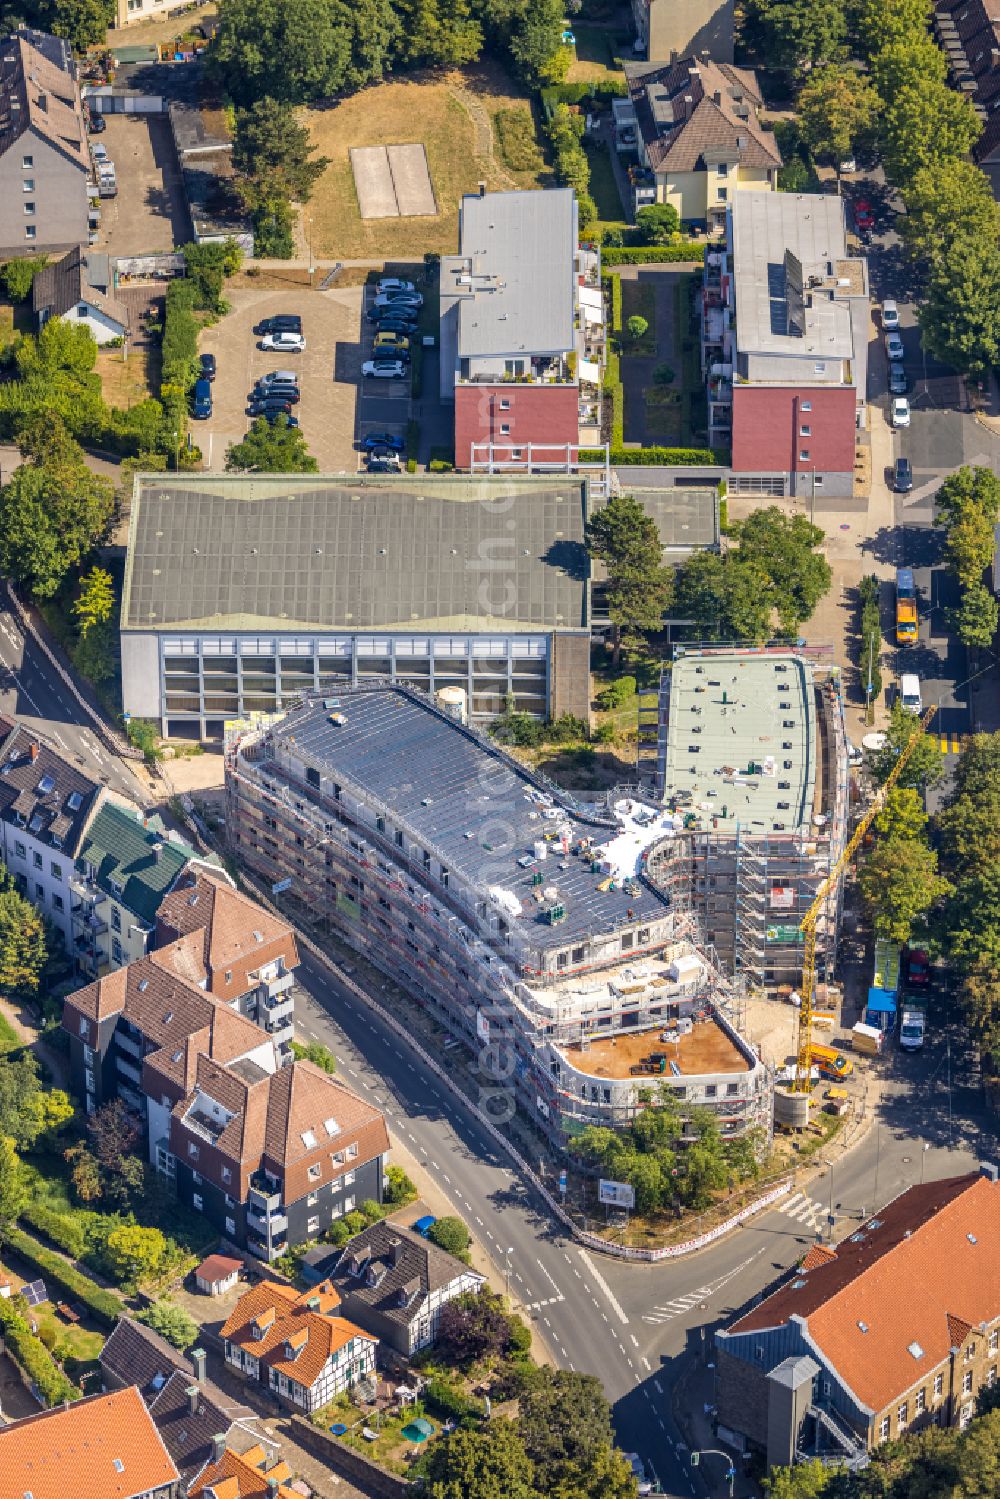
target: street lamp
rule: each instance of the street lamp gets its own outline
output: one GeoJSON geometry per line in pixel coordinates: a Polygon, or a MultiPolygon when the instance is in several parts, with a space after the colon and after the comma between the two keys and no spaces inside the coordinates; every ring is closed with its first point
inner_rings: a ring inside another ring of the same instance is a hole
{"type": "Polygon", "coordinates": [[[179,471],[179,433],[176,429],[172,435],[174,440],[175,450],[175,472],[179,471]]]}
{"type": "Polygon", "coordinates": [[[511,1268],[510,1257],[514,1251],[513,1246],[508,1246],[505,1251],[505,1264],[504,1268],[505,1276],[505,1292],[508,1302],[510,1297],[510,1276],[511,1268]]]}
{"type": "Polygon", "coordinates": [[[920,1163],[920,1184],[923,1185],[926,1154],[931,1148],[930,1143],[924,1143],[921,1150],[920,1163]]]}
{"type": "Polygon", "coordinates": [[[733,1499],[735,1475],[735,1467],[731,1458],[728,1454],[718,1449],[701,1449],[690,1451],[690,1463],[692,1467],[697,1467],[700,1462],[700,1458],[705,1455],[718,1455],[727,1463],[727,1469],[725,1477],[728,1482],[730,1499],[733,1499]]]}

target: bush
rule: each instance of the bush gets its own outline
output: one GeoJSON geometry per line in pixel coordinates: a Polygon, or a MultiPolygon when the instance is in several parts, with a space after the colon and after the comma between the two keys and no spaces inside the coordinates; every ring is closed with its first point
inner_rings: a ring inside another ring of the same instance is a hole
{"type": "Polygon", "coordinates": [[[601,102],[616,97],[624,97],[628,91],[624,78],[611,77],[602,80],[567,82],[556,83],[543,88],[540,93],[543,108],[548,115],[552,114],[558,104],[582,104],[586,101],[601,102]]]}
{"type": "Polygon", "coordinates": [[[67,1400],[79,1400],[81,1393],[55,1364],[42,1342],[31,1331],[29,1323],[15,1303],[0,1300],[0,1328],[7,1350],[32,1382],[48,1407],[53,1407],[67,1400]]]}
{"type": "Polygon", "coordinates": [[[423,1392],[424,1400],[441,1418],[460,1421],[474,1417],[481,1417],[483,1413],[482,1403],[467,1396],[457,1384],[442,1376],[436,1376],[429,1381],[423,1392]]]}
{"type": "Polygon", "coordinates": [[[162,346],[161,385],[177,387],[186,393],[197,377],[197,345],[199,324],[194,315],[197,292],[193,283],[185,279],[175,279],[168,284],[166,295],[166,308],[162,346]]]}
{"type": "Polygon", "coordinates": [[[338,1219],[332,1223],[322,1236],[324,1241],[336,1247],[344,1245],[351,1236],[350,1230],[343,1219],[338,1219]]]}
{"type": "Polygon", "coordinates": [[[176,1348],[183,1351],[194,1344],[199,1334],[198,1324],[184,1308],[164,1299],[153,1304],[137,1314],[137,1320],[149,1327],[176,1348]]]}
{"type": "Polygon", "coordinates": [[[664,363],[655,367],[653,373],[653,378],[655,383],[664,384],[671,384],[675,378],[675,372],[668,364],[664,363]]]}
{"type": "Polygon", "coordinates": [[[91,1279],[77,1270],[56,1253],[46,1249],[29,1235],[13,1228],[7,1235],[7,1242],[11,1250],[27,1263],[39,1271],[51,1288],[53,1283],[74,1299],[81,1301],[97,1321],[111,1329],[124,1309],[121,1299],[113,1292],[100,1287],[91,1279]]]}
{"type": "Polygon", "coordinates": [[[87,1249],[87,1235],[81,1223],[69,1214],[60,1213],[40,1203],[29,1203],[20,1217],[75,1260],[79,1260],[87,1249]]]}
{"type": "Polygon", "coordinates": [[[611,682],[596,695],[596,706],[603,711],[610,711],[624,706],[635,694],[637,690],[636,678],[632,676],[622,676],[611,682]]]}
{"type": "Polygon", "coordinates": [[[369,1224],[380,1221],[385,1218],[390,1210],[389,1206],[380,1203],[373,1199],[364,1199],[360,1205],[359,1209],[369,1224]]]}
{"type": "Polygon", "coordinates": [[[627,264],[697,262],[703,261],[706,247],[703,243],[689,242],[682,242],[674,245],[664,246],[609,248],[602,252],[602,266],[607,268],[627,264]]]}
{"type": "Polygon", "coordinates": [[[458,1257],[467,1255],[470,1239],[468,1229],[462,1220],[455,1216],[445,1216],[437,1219],[428,1231],[428,1238],[440,1248],[458,1257]]]}
{"type": "Polygon", "coordinates": [[[291,1045],[293,1056],[296,1060],[308,1060],[323,1071],[330,1075],[334,1075],[336,1071],[336,1061],[334,1056],[326,1046],[317,1041],[302,1043],[292,1040],[291,1045]]]}
{"type": "Polygon", "coordinates": [[[620,276],[612,275],[607,278],[610,286],[611,316],[611,328],[613,332],[621,332],[623,313],[622,308],[622,289],[620,276]]]}
{"type": "Polygon", "coordinates": [[[679,233],[680,221],[677,210],[673,205],[665,203],[654,203],[639,209],[636,214],[636,224],[645,245],[663,245],[669,236],[679,233]]]}
{"type": "Polygon", "coordinates": [[[357,1210],[350,1212],[341,1220],[347,1228],[350,1236],[353,1236],[363,1231],[368,1226],[364,1214],[357,1210]]]}
{"type": "Polygon", "coordinates": [[[634,314],[627,319],[627,329],[629,336],[633,341],[637,341],[643,337],[648,330],[649,326],[648,320],[639,314],[634,314]]]}
{"type": "Polygon", "coordinates": [[[403,1168],[393,1165],[387,1168],[383,1195],[385,1202],[395,1206],[404,1205],[415,1200],[418,1194],[415,1185],[403,1168]]]}
{"type": "MultiPolygon", "coordinates": [[[[610,424],[610,444],[612,449],[621,449],[623,445],[624,399],[620,371],[620,356],[616,351],[608,350],[603,380],[603,390],[610,402],[611,409],[610,424]]],[[[604,460],[603,450],[583,450],[595,453],[598,461],[604,460]]],[[[583,451],[579,456],[583,460],[583,451]]]]}
{"type": "Polygon", "coordinates": [[[0,278],[5,293],[12,303],[24,302],[31,294],[35,275],[47,265],[48,256],[19,258],[6,262],[0,270],[0,278]]]}

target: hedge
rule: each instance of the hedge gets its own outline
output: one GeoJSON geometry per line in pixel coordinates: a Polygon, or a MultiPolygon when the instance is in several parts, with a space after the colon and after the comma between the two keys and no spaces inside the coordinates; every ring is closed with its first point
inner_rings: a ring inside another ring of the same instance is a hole
{"type": "Polygon", "coordinates": [[[199,323],[194,314],[196,287],[187,279],[176,279],[168,285],[166,295],[166,308],[162,342],[162,364],[161,383],[187,389],[196,377],[197,346],[199,323]]]}
{"type": "MultiPolygon", "coordinates": [[[[612,438],[610,461],[613,466],[709,466],[726,464],[728,455],[710,449],[653,447],[628,449],[622,447],[612,438]]],[[[579,455],[580,462],[602,461],[604,457],[603,449],[581,449],[579,455]]]]}
{"type": "Polygon", "coordinates": [[[87,1245],[86,1233],[80,1223],[70,1216],[52,1209],[41,1203],[29,1203],[19,1217],[75,1260],[80,1259],[86,1251],[87,1245]]]}
{"type": "Polygon", "coordinates": [[[629,91],[625,79],[610,78],[602,81],[586,81],[566,82],[550,85],[540,90],[540,97],[544,112],[549,116],[558,104],[576,105],[581,104],[586,100],[603,101],[616,97],[625,97],[629,91]]]}
{"type": "MultiPolygon", "coordinates": [[[[620,449],[623,444],[624,398],[620,370],[620,356],[617,351],[608,350],[603,380],[603,390],[611,405],[610,434],[611,448],[620,449]]],[[[599,458],[604,456],[600,450],[591,450],[598,453],[599,458]]]]}
{"type": "Polygon", "coordinates": [[[84,1304],[96,1320],[111,1328],[125,1309],[121,1300],[114,1292],[100,1287],[91,1279],[77,1270],[59,1255],[45,1248],[30,1236],[13,1228],[6,1237],[11,1250],[40,1271],[47,1281],[54,1281],[66,1293],[84,1304]]]}
{"type": "Polygon", "coordinates": [[[55,1363],[42,1342],[31,1330],[25,1318],[11,1302],[0,1301],[0,1327],[7,1350],[30,1379],[47,1406],[53,1407],[67,1400],[78,1400],[82,1394],[55,1363]]]}
{"type": "Polygon", "coordinates": [[[609,268],[619,265],[632,265],[650,263],[702,262],[704,258],[706,247],[704,243],[687,241],[676,244],[661,246],[612,247],[602,249],[602,267],[609,268]]]}
{"type": "Polygon", "coordinates": [[[622,289],[620,276],[612,275],[608,277],[611,290],[611,330],[616,333],[622,330],[622,289]]]}

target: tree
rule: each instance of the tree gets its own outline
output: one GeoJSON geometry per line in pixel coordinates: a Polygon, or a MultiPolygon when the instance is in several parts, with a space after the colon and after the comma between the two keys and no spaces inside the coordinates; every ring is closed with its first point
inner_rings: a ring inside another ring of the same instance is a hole
{"type": "Polygon", "coordinates": [[[642,316],[637,314],[629,317],[627,321],[627,330],[631,339],[634,341],[641,339],[648,330],[649,325],[647,320],[642,316]]]}
{"type": "Polygon", "coordinates": [[[174,1347],[183,1351],[192,1345],[199,1336],[199,1326],[185,1308],[181,1307],[167,1299],[163,1299],[154,1303],[136,1314],[137,1319],[165,1339],[174,1347]]]}
{"type": "Polygon", "coordinates": [[[183,252],[187,280],[193,292],[193,306],[216,312],[220,310],[224,280],[238,271],[242,263],[243,252],[236,240],[230,237],[224,241],[201,244],[190,242],[183,247],[183,252]]]}
{"type": "Polygon", "coordinates": [[[120,1203],[127,1203],[131,1194],[141,1189],[144,1182],[143,1162],[137,1152],[141,1146],[143,1128],[141,1119],[118,1097],[101,1106],[88,1120],[86,1126],[92,1148],[90,1152],[81,1147],[72,1151],[74,1183],[82,1196],[97,1186],[96,1197],[105,1197],[120,1203]]]}
{"type": "Polygon", "coordinates": [[[394,1165],[388,1167],[385,1174],[385,1182],[383,1194],[383,1201],[394,1206],[401,1205],[414,1201],[418,1195],[416,1186],[402,1167],[394,1165]]]}
{"type": "Polygon", "coordinates": [[[946,616],[947,626],[968,646],[988,647],[993,641],[1000,618],[1000,611],[996,597],[980,581],[966,588],[958,607],[948,610],[946,616]]]}
{"type": "Polygon", "coordinates": [[[886,741],[882,749],[869,752],[869,768],[875,780],[881,784],[887,779],[903,749],[916,734],[916,740],[896,786],[919,788],[935,785],[944,772],[943,760],[937,736],[922,730],[918,720],[897,701],[893,706],[886,732],[886,741]]]}
{"type": "Polygon", "coordinates": [[[36,1101],[40,1088],[37,1063],[32,1052],[25,1050],[0,1057],[0,1137],[12,1139],[15,1149],[29,1149],[37,1138],[39,1130],[39,1114],[36,1101]]]}
{"type": "Polygon", "coordinates": [[[931,0],[863,0],[858,9],[858,35],[862,51],[872,60],[883,50],[897,44],[910,44],[921,41],[928,34],[931,5],[931,0]]]}
{"type": "Polygon", "coordinates": [[[246,437],[241,442],[228,446],[226,458],[226,470],[232,472],[246,471],[272,473],[310,473],[319,471],[315,458],[308,452],[301,430],[290,426],[283,415],[272,425],[264,417],[254,420],[246,437]]]}
{"type": "Polygon", "coordinates": [[[30,1115],[34,1122],[36,1136],[56,1134],[75,1117],[74,1104],[67,1093],[60,1089],[48,1089],[40,1087],[30,1104],[30,1115]]]}
{"type": "Polygon", "coordinates": [[[599,1377],[563,1369],[546,1368],[537,1384],[520,1399],[519,1432],[529,1459],[533,1462],[546,1490],[559,1492],[562,1485],[574,1485],[587,1470],[599,1451],[613,1443],[610,1406],[599,1377]]]}
{"type": "Polygon", "coordinates": [[[100,1168],[96,1158],[81,1141],[64,1151],[64,1158],[70,1167],[70,1178],[77,1196],[84,1204],[98,1202],[102,1195],[102,1184],[100,1168]]]}
{"type": "Polygon", "coordinates": [[[693,553],[678,574],[672,617],[694,623],[702,638],[711,640],[728,639],[762,643],[771,634],[771,609],[765,576],[736,552],[730,550],[724,557],[705,551],[693,553]]]}
{"type": "Polygon", "coordinates": [[[142,1282],[150,1280],[161,1269],[166,1251],[166,1238],[160,1230],[135,1224],[123,1224],[108,1235],[105,1251],[107,1259],[116,1278],[126,1289],[133,1290],[142,1282]]]}
{"type": "Polygon", "coordinates": [[[460,1428],[432,1447],[428,1463],[427,1480],[432,1499],[536,1499],[537,1491],[534,1485],[534,1469],[515,1426],[504,1418],[494,1418],[479,1430],[460,1428]]]}
{"type": "Polygon", "coordinates": [[[26,301],[31,293],[35,276],[48,262],[48,256],[22,258],[5,262],[0,270],[0,281],[9,300],[15,303],[26,301]]]}
{"type": "Polygon", "coordinates": [[[835,62],[843,55],[847,28],[844,0],[763,0],[761,16],[767,36],[768,53],[775,65],[797,76],[802,76],[815,66],[835,62]]]}
{"type": "Polygon", "coordinates": [[[506,12],[509,18],[506,28],[506,46],[515,69],[528,86],[533,88],[545,83],[559,81],[554,75],[558,70],[555,60],[563,55],[562,40],[564,7],[560,0],[515,0],[513,5],[507,6],[501,1],[492,8],[495,15],[506,12]]]}
{"type": "Polygon", "coordinates": [[[947,526],[951,526],[971,509],[986,516],[990,523],[995,523],[1000,513],[1000,481],[991,469],[982,466],[972,467],[965,465],[943,482],[935,497],[939,520],[947,526]]]}
{"type": "Polygon", "coordinates": [[[6,1136],[0,1136],[0,1245],[2,1245],[29,1200],[30,1191],[23,1168],[16,1152],[14,1140],[6,1136]]]}
{"type": "Polygon", "coordinates": [[[926,82],[943,84],[947,77],[947,63],[945,54],[928,33],[915,33],[906,40],[893,41],[872,55],[869,67],[869,79],[879,99],[888,102],[900,89],[921,85],[926,82]]]}
{"type": "Polygon", "coordinates": [[[665,243],[680,230],[680,220],[678,210],[670,203],[657,203],[641,207],[636,214],[636,223],[642,243],[650,245],[659,245],[665,243]]]}
{"type": "Polygon", "coordinates": [[[798,102],[801,136],[815,155],[831,157],[837,163],[850,156],[857,141],[870,129],[879,108],[879,100],[870,82],[852,66],[834,65],[813,72],[800,93],[798,102]]]}
{"type": "Polygon", "coordinates": [[[776,506],[753,511],[738,527],[740,561],[751,563],[766,575],[770,587],[772,608],[776,611],[781,633],[793,635],[812,614],[817,604],[829,589],[833,577],[829,564],[815,549],[824,541],[824,532],[800,514],[788,516],[776,506]]]}
{"type": "Polygon", "coordinates": [[[110,573],[96,566],[80,579],[79,593],[72,607],[79,621],[79,633],[84,639],[94,626],[110,620],[115,602],[113,582],[110,573]]]}
{"type": "Polygon", "coordinates": [[[875,818],[875,830],[884,837],[915,838],[923,836],[929,817],[924,809],[922,797],[916,789],[896,785],[890,790],[883,806],[875,818]]]}
{"type": "Polygon", "coordinates": [[[39,980],[48,955],[44,921],[32,905],[15,889],[0,891],[0,990],[19,996],[32,996],[37,992],[39,980]]]}
{"type": "MultiPolygon", "coordinates": [[[[943,162],[933,168],[922,169],[915,173],[905,192],[906,214],[899,217],[899,231],[916,269],[921,271],[931,263],[948,262],[954,253],[964,254],[966,241],[996,242],[1000,235],[1000,208],[993,196],[988,177],[970,160],[959,159],[943,162]]],[[[937,57],[943,56],[935,45],[928,41],[928,48],[937,57]]]]}
{"type": "Polygon", "coordinates": [[[511,1336],[510,1322],[501,1298],[484,1287],[480,1292],[466,1293],[446,1303],[441,1309],[439,1327],[439,1344],[444,1357],[462,1366],[487,1355],[500,1356],[508,1350],[511,1336]]]}
{"type": "Polygon", "coordinates": [[[336,1060],[332,1052],[324,1045],[317,1041],[303,1043],[293,1040],[290,1045],[294,1058],[308,1060],[325,1072],[331,1075],[336,1073],[336,1060]]]}
{"type": "Polygon", "coordinates": [[[774,1468],[763,1482],[768,1499],[825,1499],[838,1479],[837,1470],[816,1458],[789,1468],[774,1468]]]}
{"type": "Polygon", "coordinates": [[[222,0],[218,10],[221,24],[210,49],[210,66],[236,105],[250,105],[257,99],[269,96],[291,103],[304,103],[337,93],[345,85],[350,70],[353,29],[349,7],[334,0],[222,0]]]}
{"type": "Polygon", "coordinates": [[[879,840],[859,868],[859,886],[870,911],[876,935],[902,945],[909,941],[915,924],[939,901],[952,892],[953,886],[938,874],[938,855],[921,839],[893,837],[879,840]]]}
{"type": "Polygon", "coordinates": [[[918,85],[908,85],[897,90],[891,99],[886,101],[880,124],[880,135],[886,172],[889,180],[904,189],[919,170],[966,156],[981,132],[981,126],[973,106],[965,96],[957,93],[941,82],[929,81],[918,85]]]}
{"type": "MultiPolygon", "coordinates": [[[[53,597],[71,568],[76,567],[107,532],[114,509],[114,489],[109,481],[92,473],[85,464],[83,453],[58,416],[48,412],[44,436],[36,430],[22,435],[21,446],[27,461],[14,471],[9,482],[0,489],[0,566],[39,599],[53,597]]],[[[72,327],[58,319],[48,323],[42,331],[43,340],[51,327],[72,327]]]]}
{"type": "Polygon", "coordinates": [[[453,1255],[467,1258],[470,1241],[470,1235],[464,1222],[456,1216],[444,1216],[436,1220],[428,1232],[428,1238],[439,1247],[453,1255]]]}
{"type": "Polygon", "coordinates": [[[926,296],[918,314],[924,347],[936,358],[967,375],[979,377],[1000,358],[1000,250],[995,243],[963,240],[956,241],[945,261],[931,264],[927,282],[926,296]]]}
{"type": "Polygon", "coordinates": [[[617,666],[622,645],[635,649],[648,633],[660,627],[672,591],[673,573],[662,562],[662,548],[656,523],[646,513],[639,501],[629,495],[616,495],[586,523],[586,542],[591,557],[604,561],[607,571],[607,601],[613,632],[613,665],[617,666]]]}
{"type": "Polygon", "coordinates": [[[480,20],[473,17],[472,9],[466,0],[398,0],[394,7],[399,26],[398,56],[401,62],[411,66],[461,67],[479,58],[483,46],[483,30],[480,20]]]}
{"type": "Polygon", "coordinates": [[[236,112],[232,159],[244,200],[252,209],[275,198],[307,202],[318,179],[329,164],[328,158],[311,159],[315,148],[310,141],[308,128],[298,123],[290,104],[266,97],[236,112]]]}

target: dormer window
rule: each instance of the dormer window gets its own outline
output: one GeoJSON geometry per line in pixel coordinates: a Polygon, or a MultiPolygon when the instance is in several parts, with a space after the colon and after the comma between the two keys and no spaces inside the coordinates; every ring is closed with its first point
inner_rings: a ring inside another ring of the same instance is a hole
{"type": "Polygon", "coordinates": [[[37,793],[41,796],[47,796],[55,789],[55,779],[51,774],[45,773],[40,779],[37,785],[37,793]]]}
{"type": "Polygon", "coordinates": [[[123,886],[117,881],[113,880],[109,880],[109,885],[111,892],[116,898],[121,899],[123,895],[123,886]]]}

